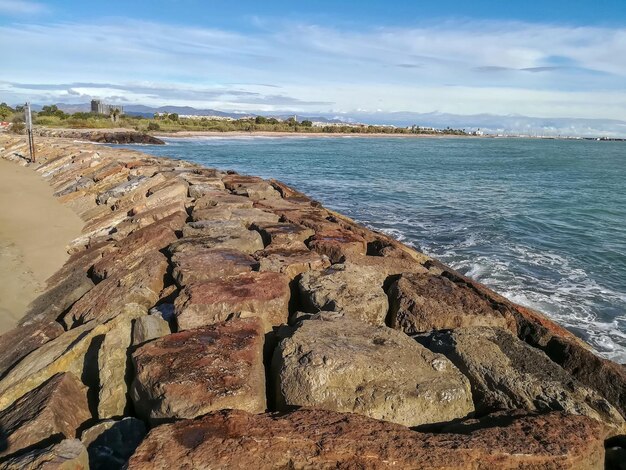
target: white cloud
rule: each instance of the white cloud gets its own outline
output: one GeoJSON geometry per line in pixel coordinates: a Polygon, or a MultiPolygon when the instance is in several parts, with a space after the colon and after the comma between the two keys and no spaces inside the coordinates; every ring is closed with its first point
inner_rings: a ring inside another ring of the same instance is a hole
{"type": "Polygon", "coordinates": [[[20,15],[39,14],[48,11],[48,7],[41,3],[22,0],[0,0],[0,13],[12,15],[20,15]]]}
{"type": "Polygon", "coordinates": [[[12,47],[0,50],[1,61],[12,65],[0,71],[0,79],[12,84],[0,85],[0,93],[12,97],[53,100],[91,96],[120,96],[129,101],[150,104],[178,104],[238,110],[266,110],[287,109],[297,111],[334,110],[342,113],[360,108],[392,111],[516,114],[550,117],[584,117],[626,119],[626,61],[616,59],[626,55],[626,29],[501,22],[449,22],[405,28],[383,28],[363,30],[341,30],[312,25],[287,23],[263,23],[263,28],[244,33],[207,28],[193,28],[130,20],[113,20],[95,24],[65,23],[0,27],[0,35],[12,38],[12,47]],[[68,84],[62,87],[20,88],[17,84],[34,82],[68,84]],[[280,86],[280,92],[267,88],[267,84],[280,86]]]}

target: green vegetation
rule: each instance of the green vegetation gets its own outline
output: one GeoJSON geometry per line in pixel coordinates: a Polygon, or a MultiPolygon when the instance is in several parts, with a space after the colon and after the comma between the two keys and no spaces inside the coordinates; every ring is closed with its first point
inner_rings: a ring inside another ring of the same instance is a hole
{"type": "MultiPolygon", "coordinates": [[[[467,135],[465,131],[447,128],[435,131],[416,126],[404,127],[365,125],[331,124],[316,126],[309,120],[297,121],[294,117],[284,120],[262,116],[250,117],[234,120],[206,117],[182,118],[176,113],[161,113],[149,118],[138,116],[121,115],[114,113],[110,116],[84,112],[68,114],[59,109],[54,105],[46,106],[39,112],[33,114],[34,125],[55,128],[95,129],[111,128],[113,122],[115,127],[132,129],[142,132],[168,132],[191,131],[220,132],[276,132],[299,133],[360,134],[426,134],[467,135]]],[[[13,116],[23,116],[19,109],[13,109],[3,102],[0,106],[0,120],[12,120],[13,116]]]]}

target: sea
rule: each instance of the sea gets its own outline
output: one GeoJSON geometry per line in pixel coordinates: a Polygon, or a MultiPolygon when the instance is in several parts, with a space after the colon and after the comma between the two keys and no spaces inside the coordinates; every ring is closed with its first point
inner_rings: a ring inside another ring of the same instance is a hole
{"type": "Polygon", "coordinates": [[[127,146],[152,154],[190,161],[210,167],[282,180],[331,208],[417,248],[490,287],[511,300],[541,311],[590,343],[601,355],[626,364],[626,142],[500,138],[413,138],[217,136],[219,137],[166,138],[167,146],[127,146]]]}

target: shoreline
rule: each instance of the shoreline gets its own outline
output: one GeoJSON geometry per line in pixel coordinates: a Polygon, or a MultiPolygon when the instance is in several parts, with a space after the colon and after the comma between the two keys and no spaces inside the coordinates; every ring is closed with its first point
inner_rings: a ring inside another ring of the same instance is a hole
{"type": "MultiPolygon", "coordinates": [[[[221,464],[224,468],[294,466],[343,467],[365,454],[363,468],[404,467],[448,468],[451,461],[461,467],[513,468],[538,465],[553,468],[603,468],[613,451],[608,439],[626,433],[626,368],[596,355],[586,343],[543,314],[510,301],[442,263],[382,233],[373,231],[282,183],[129,150],[74,142],[69,139],[41,138],[36,142],[38,162],[28,167],[58,191],[58,201],[86,221],[80,236],[69,243],[70,257],[16,328],[0,337],[0,423],[8,443],[0,452],[16,469],[25,466],[33,448],[43,456],[60,455],[74,463],[88,459],[104,467],[109,456],[122,452],[127,469],[221,464]],[[44,428],[50,416],[62,418],[62,430],[44,428]],[[46,410],[33,417],[32,408],[46,410]]],[[[0,136],[0,157],[24,165],[25,138],[0,136]]]]}
{"type": "Polygon", "coordinates": [[[296,138],[307,137],[315,138],[328,137],[328,138],[337,137],[372,138],[434,138],[438,139],[451,138],[484,138],[489,136],[453,135],[429,134],[396,134],[374,133],[370,134],[362,133],[337,133],[315,132],[281,132],[259,131],[246,132],[240,131],[227,131],[223,132],[217,131],[192,131],[160,132],[153,132],[154,136],[160,138],[167,138],[210,137],[230,136],[235,137],[292,137],[296,138]]]}

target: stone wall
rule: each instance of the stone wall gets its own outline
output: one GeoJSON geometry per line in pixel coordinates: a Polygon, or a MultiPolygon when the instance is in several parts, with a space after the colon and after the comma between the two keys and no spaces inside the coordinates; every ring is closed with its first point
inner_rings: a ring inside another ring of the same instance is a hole
{"type": "Polygon", "coordinates": [[[431,258],[332,211],[282,183],[138,153],[55,138],[37,138],[37,164],[27,163],[27,141],[20,137],[0,136],[0,157],[31,167],[49,182],[60,202],[72,208],[85,222],[82,235],[69,244],[69,261],[48,281],[47,291],[34,301],[17,328],[0,337],[0,468],[36,468],[43,461],[51,468],[241,468],[247,465],[263,468],[599,468],[622,460],[626,410],[626,371],[622,366],[596,356],[587,344],[541,314],[515,304],[431,258]]]}

